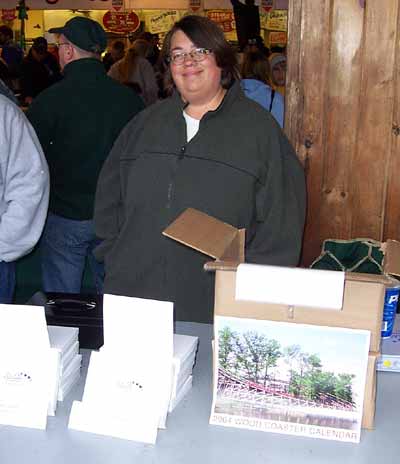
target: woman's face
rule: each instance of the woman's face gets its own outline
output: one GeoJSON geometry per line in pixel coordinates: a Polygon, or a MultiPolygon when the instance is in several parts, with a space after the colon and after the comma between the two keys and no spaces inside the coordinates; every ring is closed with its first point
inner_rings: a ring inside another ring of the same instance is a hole
{"type": "Polygon", "coordinates": [[[275,65],[272,70],[272,79],[275,84],[276,85],[281,86],[285,86],[286,70],[286,63],[282,62],[275,65]]]}
{"type": "MultiPolygon", "coordinates": [[[[203,60],[198,62],[194,61],[189,55],[186,55],[183,63],[178,65],[171,62],[170,67],[173,80],[182,98],[190,104],[208,104],[221,90],[221,70],[217,65],[213,53],[205,55],[203,60]]],[[[177,52],[189,53],[194,49],[198,48],[182,31],[178,30],[172,35],[171,42],[170,54],[177,52]]]]}

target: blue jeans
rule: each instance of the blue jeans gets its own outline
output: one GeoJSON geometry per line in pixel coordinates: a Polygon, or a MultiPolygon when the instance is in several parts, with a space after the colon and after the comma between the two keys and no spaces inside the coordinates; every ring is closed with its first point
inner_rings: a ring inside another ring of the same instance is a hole
{"type": "Polygon", "coordinates": [[[0,304],[12,304],[13,298],[15,287],[15,262],[0,262],[0,304]]]}
{"type": "Polygon", "coordinates": [[[96,260],[93,254],[93,250],[101,241],[95,237],[93,221],[89,220],[82,221],[69,219],[49,213],[40,243],[41,262],[43,283],[43,291],[48,292],[80,293],[85,266],[87,260],[95,280],[97,294],[103,292],[104,266],[96,260]]]}

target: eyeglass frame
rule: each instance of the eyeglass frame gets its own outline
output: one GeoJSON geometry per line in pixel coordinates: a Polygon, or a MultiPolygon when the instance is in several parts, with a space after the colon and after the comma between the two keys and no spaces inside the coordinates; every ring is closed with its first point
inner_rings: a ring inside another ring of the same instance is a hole
{"type": "Polygon", "coordinates": [[[175,58],[173,58],[173,55],[169,54],[166,59],[168,64],[173,64],[176,66],[180,66],[184,64],[186,57],[190,56],[191,59],[195,62],[201,62],[206,59],[207,56],[214,52],[210,49],[202,47],[197,48],[193,49],[189,52],[185,52],[177,51],[175,54],[175,58]],[[183,60],[176,63],[176,58],[183,60]],[[195,55],[197,58],[196,60],[195,55]]]}

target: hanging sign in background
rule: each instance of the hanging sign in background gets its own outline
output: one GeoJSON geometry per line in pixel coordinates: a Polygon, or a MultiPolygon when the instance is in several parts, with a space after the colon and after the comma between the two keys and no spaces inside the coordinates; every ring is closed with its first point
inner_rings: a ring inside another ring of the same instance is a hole
{"type": "Polygon", "coordinates": [[[2,9],[1,12],[1,20],[6,22],[8,21],[12,21],[17,18],[16,9],[2,9]]]}
{"type": "Polygon", "coordinates": [[[199,12],[202,8],[202,0],[189,0],[189,10],[192,12],[199,12]]]}
{"type": "Polygon", "coordinates": [[[123,11],[121,12],[107,11],[103,17],[103,24],[106,29],[112,32],[123,33],[128,33],[135,32],[139,28],[140,24],[140,20],[137,14],[133,11],[123,11]]]}
{"type": "Polygon", "coordinates": [[[124,6],[124,0],[112,0],[112,8],[110,8],[114,11],[119,11],[123,10],[124,6]]]}
{"type": "Polygon", "coordinates": [[[154,34],[157,34],[169,31],[174,23],[178,21],[180,16],[178,10],[169,10],[160,12],[157,14],[146,15],[146,23],[148,24],[150,32],[154,34]]]}
{"type": "Polygon", "coordinates": [[[287,10],[274,10],[269,12],[266,26],[268,30],[279,31],[287,31],[287,18],[288,20],[287,10]]]}
{"type": "Polygon", "coordinates": [[[274,4],[274,0],[261,0],[261,7],[264,11],[268,12],[273,8],[274,4]]]}
{"type": "Polygon", "coordinates": [[[274,31],[269,33],[269,43],[272,45],[278,45],[276,44],[282,45],[286,45],[287,43],[287,33],[285,32],[278,31],[274,31]]]}
{"type": "Polygon", "coordinates": [[[209,19],[216,23],[221,27],[224,32],[233,32],[236,28],[233,11],[231,10],[209,10],[206,14],[209,19]]]}

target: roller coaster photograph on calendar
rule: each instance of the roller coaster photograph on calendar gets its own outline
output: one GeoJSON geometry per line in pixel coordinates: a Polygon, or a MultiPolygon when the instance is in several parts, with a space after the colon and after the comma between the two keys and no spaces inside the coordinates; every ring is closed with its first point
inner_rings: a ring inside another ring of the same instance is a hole
{"type": "Polygon", "coordinates": [[[214,389],[210,424],[341,441],[359,442],[367,371],[370,336],[369,331],[292,323],[220,316],[216,316],[214,326],[214,389]]]}

